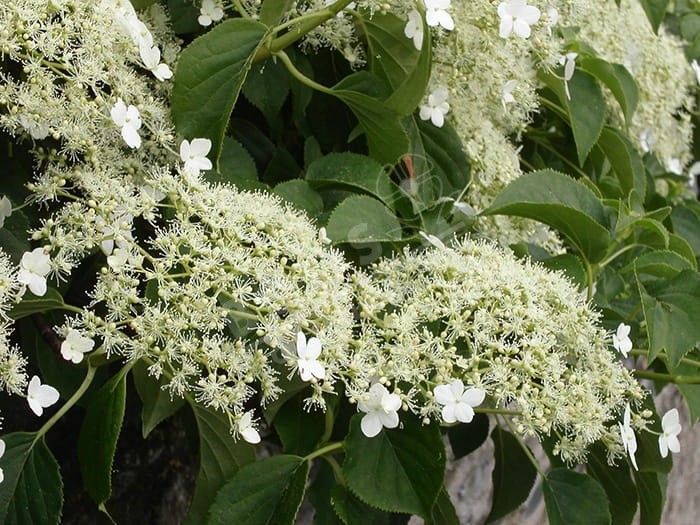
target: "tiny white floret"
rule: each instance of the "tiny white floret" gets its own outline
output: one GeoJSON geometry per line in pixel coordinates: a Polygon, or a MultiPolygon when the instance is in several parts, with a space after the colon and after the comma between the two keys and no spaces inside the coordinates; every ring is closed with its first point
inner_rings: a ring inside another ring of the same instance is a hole
{"type": "Polygon", "coordinates": [[[497,11],[500,17],[499,34],[502,38],[507,38],[512,34],[522,38],[528,38],[531,33],[530,26],[536,23],[540,18],[540,11],[536,7],[527,5],[526,0],[509,0],[499,4],[497,11]]]}
{"type": "Polygon", "coordinates": [[[89,352],[94,348],[95,342],[90,338],[82,336],[77,330],[71,329],[64,340],[61,345],[61,354],[63,358],[76,364],[80,363],[83,359],[85,353],[89,352]]]}
{"type": "Polygon", "coordinates": [[[444,87],[438,87],[429,94],[428,99],[428,103],[420,106],[420,111],[419,115],[422,120],[430,120],[437,127],[442,127],[444,124],[444,116],[449,112],[450,106],[447,101],[448,97],[448,90],[444,87]]]}
{"type": "Polygon", "coordinates": [[[312,337],[307,341],[305,334],[299,330],[297,337],[296,350],[298,358],[296,363],[300,376],[303,381],[310,381],[313,379],[325,379],[325,369],[322,363],[317,358],[321,355],[322,347],[320,340],[316,337],[312,337]]]}
{"type": "Polygon", "coordinates": [[[183,170],[187,173],[193,175],[199,175],[200,171],[205,170],[210,170],[213,166],[207,155],[211,149],[211,140],[204,138],[195,138],[190,142],[187,140],[183,140],[180,145],[180,155],[181,159],[184,164],[183,170]]]}
{"type": "Polygon", "coordinates": [[[471,422],[475,414],[473,408],[480,405],[485,400],[485,392],[481,389],[474,387],[469,388],[465,390],[462,380],[455,380],[448,384],[436,386],[433,391],[436,403],[443,405],[442,412],[442,418],[447,423],[453,423],[457,421],[465,423],[471,422]]]}
{"type": "Polygon", "coordinates": [[[662,429],[662,433],[658,439],[660,453],[663,458],[667,457],[669,450],[674,453],[678,453],[680,450],[680,443],[677,436],[679,435],[682,429],[679,419],[678,409],[674,408],[664,414],[661,421],[662,429]]]}
{"type": "Polygon", "coordinates": [[[28,385],[27,397],[27,401],[31,410],[39,417],[43,414],[43,409],[51,406],[57,402],[59,398],[59,394],[57,390],[49,385],[45,384],[41,384],[40,378],[37,375],[33,376],[28,385]]]}
{"type": "Polygon", "coordinates": [[[51,271],[50,262],[50,258],[43,248],[37,248],[30,252],[25,252],[22,257],[20,263],[20,269],[17,275],[17,280],[21,283],[27,285],[30,291],[37,296],[43,296],[47,291],[46,275],[51,271]]]}
{"type": "Polygon", "coordinates": [[[374,383],[367,394],[358,402],[358,409],[366,414],[361,421],[361,430],[366,437],[371,438],[379,434],[383,427],[388,428],[396,428],[399,423],[398,411],[401,407],[402,403],[401,398],[396,394],[390,394],[386,387],[380,383],[374,383]]]}
{"type": "Polygon", "coordinates": [[[423,20],[419,12],[415,9],[408,13],[408,19],[405,27],[404,28],[404,35],[408,38],[412,38],[415,48],[420,51],[422,47],[424,35],[423,30],[423,20]]]}
{"type": "Polygon", "coordinates": [[[627,403],[623,418],[623,423],[618,423],[621,437],[624,448],[628,454],[635,470],[638,470],[635,455],[637,448],[637,444],[636,437],[630,423],[630,407],[627,403]]]}
{"type": "Polygon", "coordinates": [[[224,14],[223,9],[213,0],[202,0],[200,8],[200,15],[198,18],[198,23],[203,26],[206,27],[210,25],[215,21],[221,20],[224,14]]]}
{"type": "Polygon", "coordinates": [[[613,345],[615,349],[622,353],[624,357],[628,357],[628,352],[632,349],[633,345],[631,339],[630,341],[629,335],[631,328],[630,326],[623,323],[620,323],[618,326],[615,334],[613,334],[613,345]]]}

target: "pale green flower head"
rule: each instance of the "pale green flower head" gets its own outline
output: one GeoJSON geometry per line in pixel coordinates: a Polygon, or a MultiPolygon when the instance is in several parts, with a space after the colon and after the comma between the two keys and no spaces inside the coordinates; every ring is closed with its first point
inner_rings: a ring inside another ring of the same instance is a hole
{"type": "Polygon", "coordinates": [[[375,264],[370,276],[359,274],[355,279],[364,332],[361,348],[356,352],[364,361],[347,389],[358,399],[375,378],[399,390],[411,410],[420,416],[449,421],[459,418],[449,410],[445,419],[445,405],[465,410],[460,395],[448,400],[444,384],[485,390],[487,405],[523,412],[515,420],[516,429],[523,434],[556,435],[575,444],[560,451],[566,462],[581,459],[592,442],[608,437],[610,428],[617,428],[617,417],[628,401],[643,398],[641,388],[605,343],[607,334],[598,323],[599,315],[588,306],[575,286],[561,274],[516,258],[510,253],[483,242],[464,240],[451,247],[429,248],[423,252],[405,251],[402,255],[375,264]]]}

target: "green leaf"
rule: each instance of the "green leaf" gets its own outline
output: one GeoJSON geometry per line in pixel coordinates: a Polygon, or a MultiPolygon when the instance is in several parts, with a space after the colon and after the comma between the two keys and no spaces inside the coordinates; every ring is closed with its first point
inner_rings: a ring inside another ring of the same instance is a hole
{"type": "Polygon", "coordinates": [[[171,99],[172,116],[178,133],[188,139],[203,137],[211,139],[212,149],[209,156],[218,170],[223,138],[234,106],[255,54],[262,44],[268,28],[262,23],[247,18],[235,18],[224,21],[202,36],[196,39],[182,51],[173,80],[173,87],[171,99]]]}
{"type": "Polygon", "coordinates": [[[399,113],[385,103],[382,96],[386,88],[378,77],[366,72],[359,72],[347,76],[332,88],[331,94],[344,102],[350,109],[356,117],[362,130],[366,136],[370,155],[380,163],[393,165],[409,150],[408,138],[401,124],[399,113]]]}
{"type": "Polygon", "coordinates": [[[93,500],[100,506],[108,500],[111,494],[111,480],[113,459],[124,416],[126,397],[126,374],[117,373],[113,378],[103,385],[90,402],[78,436],[78,457],[80,464],[80,469],[84,487],[93,500]]]}
{"type": "Polygon", "coordinates": [[[324,434],[326,424],[325,420],[326,414],[318,410],[309,412],[304,401],[308,396],[308,392],[300,392],[284,404],[277,413],[274,422],[274,426],[281,440],[285,453],[292,454],[305,455],[314,451],[324,434]]]}
{"type": "Polygon", "coordinates": [[[162,376],[158,379],[149,375],[147,366],[140,360],[132,369],[132,373],[136,389],[143,404],[141,413],[142,427],[142,434],[145,439],[158,424],[178,411],[185,403],[184,399],[179,397],[171,398],[171,394],[162,388],[169,382],[162,376]]]}
{"type": "Polygon", "coordinates": [[[231,184],[239,186],[245,185],[247,181],[258,182],[257,169],[254,161],[249,153],[241,144],[231,137],[224,137],[219,165],[218,172],[211,170],[204,173],[204,178],[213,183],[219,182],[231,184]]]}
{"type": "Polygon", "coordinates": [[[323,188],[330,186],[339,186],[339,189],[351,188],[351,191],[358,189],[375,197],[391,208],[396,197],[397,190],[391,181],[383,166],[370,157],[350,152],[332,153],[316,160],[310,164],[306,172],[305,178],[314,187],[323,188]]]}
{"type": "Polygon", "coordinates": [[[424,97],[431,69],[431,45],[430,32],[424,21],[424,38],[422,51],[416,50],[411,39],[405,37],[404,32],[406,21],[397,15],[387,12],[363,12],[358,21],[364,31],[367,40],[369,69],[383,79],[392,88],[392,93],[386,102],[387,106],[402,116],[411,114],[424,97]]]}
{"type": "Polygon", "coordinates": [[[673,232],[685,239],[691,247],[695,257],[700,257],[700,210],[694,202],[686,204],[679,204],[673,207],[671,214],[671,220],[673,227],[673,232]]]}
{"type": "Polygon", "coordinates": [[[42,524],[56,524],[60,523],[63,500],[63,485],[57,462],[45,443],[43,437],[37,439],[37,433],[12,433],[2,437],[7,448],[0,462],[5,477],[0,486],[0,522],[7,525],[42,524]]]}
{"type": "Polygon", "coordinates": [[[198,17],[200,12],[199,7],[196,7],[191,0],[167,0],[167,10],[171,19],[173,31],[177,34],[190,33],[198,31],[202,29],[198,22],[198,17]]]}
{"type": "MultiPolygon", "coordinates": [[[[29,240],[29,219],[22,210],[14,210],[11,216],[7,217],[2,228],[0,228],[0,246],[12,259],[14,263],[19,263],[24,253],[32,250],[29,240]]],[[[7,170],[5,162],[9,160],[0,158],[0,160],[7,170]]],[[[9,189],[3,184],[3,192],[9,189]]]]}
{"type": "Polygon", "coordinates": [[[274,525],[293,524],[304,494],[309,468],[309,462],[300,457],[288,455],[276,455],[244,466],[230,478],[218,493],[209,513],[208,525],[274,525]]]}
{"type": "Polygon", "coordinates": [[[251,67],[242,87],[242,91],[247,100],[261,111],[269,123],[274,121],[278,116],[290,91],[290,76],[282,62],[268,59],[261,63],[257,63],[251,67]]]}
{"type": "Polygon", "coordinates": [[[634,261],[632,266],[640,274],[645,274],[650,275],[664,279],[671,279],[684,270],[693,270],[691,264],[684,258],[674,252],[663,250],[657,250],[659,251],[647,252],[641,255],[634,261]]]}
{"type": "Polygon", "coordinates": [[[195,403],[191,403],[199,434],[200,456],[200,467],[193,498],[186,522],[192,525],[199,525],[206,522],[207,512],[220,488],[243,466],[255,461],[255,450],[253,446],[240,440],[235,442],[230,433],[230,425],[227,417],[223,414],[195,403]]]}
{"type": "Polygon", "coordinates": [[[580,258],[573,254],[567,253],[539,261],[544,267],[552,270],[562,272],[582,291],[587,285],[587,275],[583,264],[580,258]]]}
{"type": "Polygon", "coordinates": [[[682,17],[680,25],[681,36],[686,40],[692,42],[697,36],[700,32],[700,14],[694,13],[689,13],[682,17]]]}
{"type": "Polygon", "coordinates": [[[494,453],[495,463],[492,473],[493,489],[493,497],[491,509],[486,521],[488,523],[495,521],[509,514],[525,502],[534,484],[537,474],[537,470],[523,449],[524,444],[519,441],[514,435],[496,426],[491,434],[495,447],[494,453]]]}
{"type": "Polygon", "coordinates": [[[469,424],[461,424],[448,428],[447,434],[455,459],[461,458],[469,454],[480,447],[485,441],[489,434],[489,420],[487,415],[482,413],[477,413],[469,424]]]}
{"type": "Polygon", "coordinates": [[[444,486],[440,492],[432,510],[429,525],[460,525],[460,522],[453,504],[444,486]]]}
{"type": "Polygon", "coordinates": [[[663,474],[652,472],[641,472],[633,471],[636,484],[640,510],[640,525],[660,525],[664,504],[664,488],[666,476],[663,474]]]}
{"type": "Polygon", "coordinates": [[[357,195],[346,198],[332,211],[327,224],[327,235],[334,243],[353,242],[371,242],[401,240],[401,227],[395,215],[379,201],[371,197],[362,195],[357,195]]]}
{"type": "Polygon", "coordinates": [[[430,520],[433,506],[443,485],[445,454],[439,430],[435,425],[422,426],[418,420],[402,413],[403,429],[384,429],[374,438],[365,438],[360,428],[361,414],[355,415],[351,421],[349,432],[344,442],[346,454],[343,468],[348,488],[362,500],[370,505],[384,510],[418,515],[430,520]]]}
{"type": "Polygon", "coordinates": [[[273,26],[279,23],[282,19],[290,10],[295,0],[264,0],[259,12],[259,20],[263,23],[269,26],[273,26]]]}
{"type": "Polygon", "coordinates": [[[658,29],[665,16],[669,0],[639,0],[655,33],[658,32],[658,29]]]}
{"type": "Polygon", "coordinates": [[[344,524],[349,525],[391,525],[391,520],[389,514],[373,508],[364,503],[347,490],[340,485],[335,485],[332,490],[331,497],[333,508],[344,524]]]}
{"type": "Polygon", "coordinates": [[[65,304],[61,295],[58,291],[52,288],[48,287],[45,295],[40,297],[35,295],[28,291],[24,295],[21,302],[13,307],[8,313],[8,316],[14,320],[18,320],[36,313],[42,313],[57,309],[63,308],[65,304]]]}
{"type": "Polygon", "coordinates": [[[644,196],[646,192],[646,179],[644,166],[642,161],[634,146],[621,132],[614,128],[606,126],[602,131],[597,144],[608,159],[619,180],[624,196],[627,196],[632,189],[636,190],[638,195],[644,196]]]}
{"type": "Polygon", "coordinates": [[[605,99],[598,83],[594,77],[581,70],[577,70],[568,82],[568,87],[570,98],[567,96],[563,79],[553,75],[541,73],[540,77],[544,82],[556,95],[560,104],[560,108],[564,113],[562,117],[566,118],[572,130],[576,147],[579,165],[583,166],[588,154],[597,141],[604,124],[606,111],[605,99]]]}
{"type": "Polygon", "coordinates": [[[299,179],[295,179],[278,184],[274,189],[275,193],[299,209],[306,212],[309,216],[314,217],[318,216],[323,210],[323,200],[320,194],[313,189],[306,181],[299,179]]]}
{"type": "Polygon", "coordinates": [[[638,87],[634,78],[626,67],[620,64],[611,63],[599,58],[595,57],[584,56],[577,59],[577,66],[594,76],[609,89],[621,107],[627,125],[629,125],[638,103],[638,87]]]}
{"type": "Polygon", "coordinates": [[[688,242],[681,236],[671,233],[669,236],[669,243],[668,248],[686,259],[691,264],[694,269],[697,269],[697,262],[692,248],[688,242]]]}
{"type": "MultiPolygon", "coordinates": [[[[322,461],[315,465],[315,472],[311,483],[307,491],[307,497],[314,509],[313,525],[318,525],[348,525],[340,519],[332,501],[332,495],[335,494],[337,483],[334,471],[329,462],[322,461]]],[[[345,491],[341,485],[340,490],[340,497],[342,498],[345,491]]]]}
{"type": "Polygon", "coordinates": [[[587,475],[564,468],[558,468],[549,472],[542,485],[546,509],[550,525],[606,525],[611,523],[611,518],[608,501],[604,491],[594,479],[587,475]]]}
{"type": "Polygon", "coordinates": [[[586,466],[588,473],[603,487],[609,502],[609,508],[612,519],[612,525],[629,525],[632,521],[636,512],[638,501],[635,486],[630,476],[630,471],[626,463],[614,466],[608,464],[606,449],[601,445],[595,445],[591,451],[586,466]]]}
{"type": "MultiPolygon", "coordinates": [[[[686,383],[682,384],[677,384],[676,386],[685,400],[689,410],[691,424],[694,425],[700,418],[700,384],[691,384],[686,383]]],[[[683,376],[683,375],[690,376],[697,375],[698,370],[696,366],[682,362],[676,367],[671,369],[671,374],[683,376]]]]}
{"type": "Polygon", "coordinates": [[[134,9],[138,10],[143,9],[150,6],[158,1],[159,0],[130,0],[131,4],[133,5],[134,9]]]}
{"type": "Polygon", "coordinates": [[[700,339],[700,310],[698,306],[700,302],[700,274],[694,271],[684,270],[670,280],[652,283],[645,286],[637,276],[637,281],[642,299],[643,310],[649,342],[649,359],[654,360],[661,350],[665,350],[669,358],[669,363],[671,367],[677,366],[683,356],[693,348],[700,339]]]}
{"type": "Polygon", "coordinates": [[[483,215],[505,214],[531,218],[549,225],[563,233],[589,261],[594,262],[601,260],[610,241],[610,235],[606,227],[608,223],[604,206],[598,197],[587,187],[564,174],[550,170],[542,170],[525,174],[519,177],[506,187],[496,198],[490,208],[484,211],[483,215]]]}

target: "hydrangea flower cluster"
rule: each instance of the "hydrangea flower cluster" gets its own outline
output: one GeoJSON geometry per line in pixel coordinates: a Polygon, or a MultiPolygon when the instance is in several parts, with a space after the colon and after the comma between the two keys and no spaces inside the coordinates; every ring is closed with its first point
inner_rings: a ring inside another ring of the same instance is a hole
{"type": "Polygon", "coordinates": [[[10,338],[12,333],[12,321],[7,315],[12,306],[18,302],[21,297],[22,286],[17,277],[17,268],[11,261],[8,255],[0,248],[0,388],[11,394],[21,394],[26,385],[27,379],[25,369],[27,362],[18,347],[12,345],[10,338]]]}
{"type": "Polygon", "coordinates": [[[481,403],[484,391],[493,405],[522,412],[514,421],[518,431],[527,435],[557,435],[557,451],[566,462],[581,461],[589,444],[601,439],[615,456],[621,453],[617,421],[626,402],[644,397],[641,387],[608,348],[606,332],[597,325],[597,314],[591,310],[574,286],[562,275],[519,260],[491,244],[466,240],[444,248],[430,248],[421,253],[406,251],[400,256],[374,264],[370,275],[358,272],[354,277],[363,327],[348,390],[360,404],[372,385],[379,383],[401,398],[405,408],[421,416],[450,422],[467,419],[472,407],[481,403]]]}

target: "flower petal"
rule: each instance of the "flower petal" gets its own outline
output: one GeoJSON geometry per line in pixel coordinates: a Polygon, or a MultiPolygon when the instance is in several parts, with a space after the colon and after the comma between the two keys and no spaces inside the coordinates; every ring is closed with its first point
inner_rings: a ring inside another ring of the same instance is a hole
{"type": "Polygon", "coordinates": [[[467,389],[461,397],[462,401],[472,407],[478,406],[484,401],[485,397],[485,391],[478,388],[473,387],[467,389]]]}
{"type": "Polygon", "coordinates": [[[457,400],[453,397],[453,393],[449,385],[438,385],[433,390],[434,397],[437,402],[442,405],[447,405],[457,400]]]}
{"type": "Polygon", "coordinates": [[[361,423],[361,428],[362,432],[366,437],[370,438],[374,437],[379,434],[383,426],[381,421],[377,412],[372,412],[367,414],[362,418],[361,423]]]}
{"type": "Polygon", "coordinates": [[[471,422],[474,416],[474,411],[472,407],[465,403],[457,403],[454,407],[454,411],[456,419],[461,422],[466,423],[471,422]]]}
{"type": "Polygon", "coordinates": [[[306,345],[306,349],[305,356],[310,359],[315,359],[319,357],[323,348],[319,339],[315,337],[311,337],[308,341],[306,345]]]}

